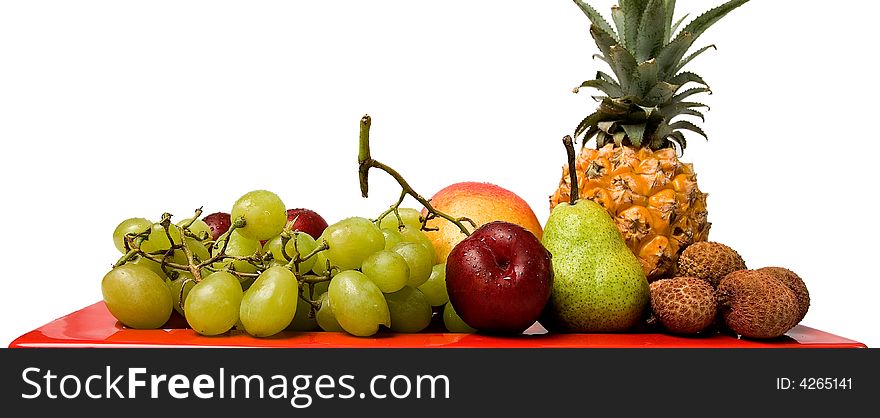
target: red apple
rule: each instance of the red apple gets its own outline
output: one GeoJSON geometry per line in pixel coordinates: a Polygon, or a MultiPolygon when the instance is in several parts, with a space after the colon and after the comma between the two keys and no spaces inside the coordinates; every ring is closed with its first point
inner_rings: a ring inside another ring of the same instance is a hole
{"type": "Polygon", "coordinates": [[[447,257],[446,274],[447,289],[450,300],[459,316],[469,325],[481,331],[505,333],[521,333],[536,322],[550,297],[553,278],[550,254],[532,233],[520,226],[506,222],[497,221],[485,224],[455,246],[447,257]]]}
{"type": "Polygon", "coordinates": [[[299,231],[304,232],[316,239],[321,235],[328,225],[325,219],[312,210],[301,208],[287,210],[288,222],[293,222],[291,229],[295,231],[299,231]]]}
{"type": "Polygon", "coordinates": [[[229,213],[217,212],[218,213],[213,213],[204,217],[203,220],[211,229],[212,236],[212,240],[216,240],[223,234],[227,232],[231,225],[231,218],[229,213]]]}

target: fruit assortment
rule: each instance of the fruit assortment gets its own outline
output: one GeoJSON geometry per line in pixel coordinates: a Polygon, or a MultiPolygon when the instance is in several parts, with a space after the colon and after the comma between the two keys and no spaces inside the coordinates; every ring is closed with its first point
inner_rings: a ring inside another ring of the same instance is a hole
{"type": "Polygon", "coordinates": [[[693,166],[677,159],[686,146],[684,130],[706,136],[702,129],[680,117],[704,117],[701,103],[691,101],[693,95],[710,91],[704,79],[682,68],[708,48],[687,54],[698,37],[713,24],[749,0],[731,0],[682,25],[684,18],[673,24],[674,0],[626,1],[612,9],[614,27],[583,0],[573,0],[592,22],[590,32],[613,75],[601,72],[575,89],[596,88],[600,105],[563,142],[569,157],[558,188],[550,199],[551,213],[543,227],[525,200],[500,186],[474,182],[453,184],[426,200],[394,169],[372,158],[369,145],[370,116],[362,118],[357,168],[362,196],[368,197],[370,169],[381,170],[396,180],[402,189],[399,200],[374,219],[352,217],[329,224],[313,210],[287,208],[278,195],[261,189],[244,194],[227,212],[196,216],[174,223],[167,213],[157,223],[138,217],[122,221],[113,233],[114,245],[124,254],[102,281],[104,300],[111,313],[124,325],[133,328],[159,328],[176,312],[200,335],[220,335],[236,329],[260,338],[286,331],[329,331],[367,337],[383,332],[417,332],[442,326],[445,331],[518,334],[538,322],[550,332],[602,333],[611,332],[666,332],[682,335],[708,335],[723,331],[749,338],[777,338],[802,321],[810,305],[809,293],[802,279],[788,269],[777,267],[748,270],[742,257],[728,245],[708,241],[707,195],[699,190],[693,166]],[[400,207],[407,196],[417,200],[422,210],[400,207]],[[580,138],[584,146],[577,152],[573,143],[580,138]],[[595,150],[584,145],[595,137],[595,150]]]}

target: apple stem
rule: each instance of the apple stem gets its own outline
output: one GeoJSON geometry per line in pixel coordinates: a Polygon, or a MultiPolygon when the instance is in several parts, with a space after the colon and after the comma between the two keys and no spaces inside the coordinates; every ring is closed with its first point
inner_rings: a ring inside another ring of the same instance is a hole
{"type": "Polygon", "coordinates": [[[567,152],[568,168],[571,186],[570,197],[570,204],[574,205],[579,198],[579,190],[575,162],[575,153],[573,145],[573,140],[571,136],[567,135],[562,139],[567,152]]]}
{"type": "Polygon", "coordinates": [[[457,226],[464,235],[469,236],[470,232],[464,223],[469,223],[471,227],[476,228],[475,221],[465,217],[454,217],[435,209],[431,204],[429,200],[418,194],[396,170],[372,158],[370,154],[369,139],[369,133],[371,125],[371,119],[369,115],[365,115],[360,122],[359,159],[359,179],[362,196],[368,198],[368,173],[371,168],[376,168],[385,172],[395,179],[402,188],[401,198],[390,209],[384,213],[383,217],[392,212],[396,213],[404,197],[408,194],[424,206],[428,213],[423,220],[422,229],[426,229],[425,224],[427,220],[439,217],[444,219],[457,226]]]}

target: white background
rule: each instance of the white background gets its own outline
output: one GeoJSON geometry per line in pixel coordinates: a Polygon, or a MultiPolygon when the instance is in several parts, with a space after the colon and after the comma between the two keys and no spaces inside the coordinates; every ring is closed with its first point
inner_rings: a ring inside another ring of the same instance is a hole
{"type": "MultiPolygon", "coordinates": [[[[237,196],[261,187],[277,192],[290,207],[311,207],[332,221],[351,215],[375,216],[398,196],[394,184],[375,171],[370,200],[359,198],[356,175],[358,120],[366,112],[373,116],[373,156],[399,169],[419,191],[429,196],[447,184],[467,180],[495,182],[523,196],[543,222],[548,216],[547,197],[556,189],[565,155],[559,140],[595,107],[588,94],[574,95],[570,89],[602,69],[587,31],[588,21],[571,1],[260,1],[78,1],[1,2],[0,13],[0,248],[4,296],[0,305],[0,341],[4,346],[23,333],[101,299],[100,279],[119,255],[110,240],[117,222],[135,216],[156,219],[166,210],[182,218],[203,204],[207,212],[228,211],[237,196]]],[[[710,193],[711,239],[736,247],[751,267],[782,264],[801,274],[810,288],[813,304],[804,324],[879,347],[876,303],[878,292],[877,154],[876,18],[880,5],[869,1],[847,6],[827,1],[757,1],[742,6],[706,33],[696,46],[719,45],[689,66],[708,80],[715,94],[701,98],[713,107],[704,126],[711,141],[692,136],[684,160],[695,163],[702,189],[710,193]]],[[[679,0],[679,13],[704,11],[720,1],[679,0]]],[[[595,7],[607,13],[613,1],[593,0],[595,7]]]]}

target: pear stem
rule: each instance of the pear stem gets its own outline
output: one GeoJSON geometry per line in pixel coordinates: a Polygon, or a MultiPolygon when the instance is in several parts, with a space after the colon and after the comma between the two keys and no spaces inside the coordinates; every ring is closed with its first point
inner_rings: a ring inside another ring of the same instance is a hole
{"type": "Polygon", "coordinates": [[[568,167],[571,185],[570,198],[569,204],[574,205],[579,198],[579,194],[578,181],[575,164],[575,153],[573,145],[573,140],[571,136],[567,135],[563,138],[563,143],[567,151],[568,167]]]}

